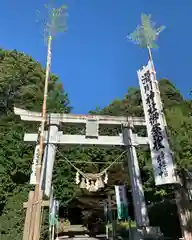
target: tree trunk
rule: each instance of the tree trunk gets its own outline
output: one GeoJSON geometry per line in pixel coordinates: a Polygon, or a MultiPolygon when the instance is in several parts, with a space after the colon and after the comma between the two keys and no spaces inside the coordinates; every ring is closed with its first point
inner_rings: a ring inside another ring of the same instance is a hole
{"type": "Polygon", "coordinates": [[[183,187],[179,186],[179,187],[175,189],[176,200],[178,211],[182,235],[185,240],[192,240],[192,209],[190,201],[189,202],[187,191],[183,187]]]}

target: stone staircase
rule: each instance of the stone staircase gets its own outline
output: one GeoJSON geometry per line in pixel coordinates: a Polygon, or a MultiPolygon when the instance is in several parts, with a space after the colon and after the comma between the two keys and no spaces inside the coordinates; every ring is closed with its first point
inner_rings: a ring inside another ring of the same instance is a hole
{"type": "Polygon", "coordinates": [[[98,240],[98,238],[96,238],[90,237],[86,235],[83,235],[79,236],[77,235],[71,238],[63,236],[58,237],[58,238],[55,239],[58,240],[69,240],[67,239],[74,240],[98,240]]]}
{"type": "Polygon", "coordinates": [[[58,240],[69,240],[67,239],[74,240],[91,240],[106,239],[106,238],[105,234],[99,235],[98,235],[95,237],[91,237],[89,236],[89,232],[87,228],[85,226],[81,225],[70,225],[60,224],[59,229],[59,237],[55,239],[58,240]]]}

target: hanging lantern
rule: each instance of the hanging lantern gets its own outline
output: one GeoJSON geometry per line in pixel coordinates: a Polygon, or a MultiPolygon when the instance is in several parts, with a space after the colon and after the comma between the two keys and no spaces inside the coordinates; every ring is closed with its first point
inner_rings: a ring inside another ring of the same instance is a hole
{"type": "Polygon", "coordinates": [[[105,174],[104,183],[107,184],[108,180],[108,176],[107,171],[105,174]]]}
{"type": "Polygon", "coordinates": [[[95,186],[94,181],[91,181],[91,184],[89,190],[91,192],[96,192],[97,190],[95,186]]]}
{"type": "Polygon", "coordinates": [[[78,171],[76,173],[76,184],[78,185],[80,182],[80,175],[78,171]]]}
{"type": "Polygon", "coordinates": [[[86,187],[85,179],[83,178],[82,178],[80,186],[80,188],[85,189],[86,187]]]}

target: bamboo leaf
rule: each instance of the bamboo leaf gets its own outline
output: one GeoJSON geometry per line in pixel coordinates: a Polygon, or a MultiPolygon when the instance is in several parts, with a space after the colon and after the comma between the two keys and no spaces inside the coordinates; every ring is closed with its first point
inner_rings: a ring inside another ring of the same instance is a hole
{"type": "Polygon", "coordinates": [[[156,28],[156,24],[151,20],[151,14],[147,15],[148,14],[142,14],[141,17],[141,25],[137,26],[136,30],[132,33],[128,35],[128,39],[144,48],[150,47],[151,48],[157,48],[158,46],[156,43],[157,38],[162,31],[165,30],[166,27],[165,26],[161,26],[158,28],[156,28]]]}
{"type": "MultiPolygon", "coordinates": [[[[59,32],[63,32],[67,30],[67,25],[66,20],[68,15],[67,13],[67,9],[68,9],[67,5],[61,5],[61,6],[57,8],[53,7],[49,4],[45,4],[44,7],[46,10],[46,14],[42,17],[44,18],[36,21],[41,22],[39,23],[43,24],[43,29],[44,29],[43,33],[45,41],[47,42],[48,37],[51,36],[55,36],[55,34],[59,32]]],[[[36,12],[39,19],[41,12],[38,10],[36,12]]]]}

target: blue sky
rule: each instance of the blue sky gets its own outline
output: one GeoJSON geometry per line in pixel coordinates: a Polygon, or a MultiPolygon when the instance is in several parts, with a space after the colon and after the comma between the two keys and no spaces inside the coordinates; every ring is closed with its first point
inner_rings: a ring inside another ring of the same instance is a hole
{"type": "MultiPolygon", "coordinates": [[[[146,51],[131,43],[126,40],[126,35],[134,30],[136,26],[140,23],[140,16],[142,12],[152,14],[153,20],[159,25],[166,25],[167,29],[162,33],[158,42],[160,48],[153,52],[154,59],[158,78],[167,78],[174,82],[184,95],[185,97],[189,97],[192,79],[190,73],[192,66],[192,0],[186,0],[184,1],[178,0],[89,0],[57,0],[58,4],[66,3],[68,6],[68,30],[65,34],[60,34],[54,39],[53,48],[53,53],[52,72],[60,76],[65,89],[68,93],[74,113],[85,113],[89,110],[93,109],[97,106],[102,107],[106,106],[116,98],[122,98],[126,93],[129,86],[138,86],[137,71],[141,66],[147,63],[147,55],[146,51]]],[[[42,9],[47,0],[1,0],[1,4],[0,27],[1,31],[0,38],[0,46],[7,49],[14,49],[24,52],[40,62],[45,66],[46,54],[46,46],[43,40],[41,27],[36,22],[36,9],[42,9]]]]}

